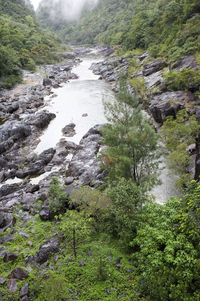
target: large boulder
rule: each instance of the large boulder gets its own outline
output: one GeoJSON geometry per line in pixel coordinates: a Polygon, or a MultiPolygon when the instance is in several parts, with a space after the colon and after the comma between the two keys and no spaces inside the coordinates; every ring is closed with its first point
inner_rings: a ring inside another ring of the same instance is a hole
{"type": "Polygon", "coordinates": [[[9,279],[13,279],[22,280],[26,279],[30,276],[28,274],[24,269],[20,268],[15,268],[8,277],[9,279]]]}
{"type": "Polygon", "coordinates": [[[149,107],[155,121],[162,124],[165,120],[167,116],[173,116],[175,117],[177,112],[185,107],[185,104],[190,102],[194,100],[194,95],[189,92],[177,91],[175,92],[166,92],[159,95],[154,95],[151,99],[150,103],[150,107],[149,107]]]}
{"type": "Polygon", "coordinates": [[[88,133],[84,136],[80,142],[79,147],[76,151],[69,165],[67,173],[67,177],[69,176],[74,178],[78,178],[80,184],[83,185],[91,185],[89,186],[99,185],[103,183],[103,173],[100,167],[101,160],[97,157],[97,153],[99,152],[100,144],[102,137],[100,131],[101,126],[97,125],[89,130],[88,133]]]}
{"type": "Polygon", "coordinates": [[[57,239],[58,238],[52,238],[52,239],[48,241],[41,245],[39,251],[37,253],[35,260],[37,263],[42,264],[46,262],[48,260],[52,253],[56,253],[59,252],[59,243],[57,239]]]}
{"type": "Polygon", "coordinates": [[[184,69],[190,69],[196,71],[197,71],[199,67],[197,63],[195,55],[191,55],[187,56],[173,64],[172,68],[177,70],[180,71],[184,69]]]}
{"type": "Polygon", "coordinates": [[[44,167],[52,160],[55,153],[55,150],[52,148],[49,149],[44,151],[30,163],[28,168],[24,171],[20,170],[17,172],[16,171],[16,176],[19,178],[23,178],[28,176],[39,175],[44,172],[44,167]]]}
{"type": "Polygon", "coordinates": [[[156,60],[151,62],[150,62],[144,65],[143,67],[143,71],[142,71],[144,76],[149,76],[151,74],[161,70],[165,67],[167,66],[166,62],[165,62],[161,60],[156,60]]]}
{"type": "Polygon", "coordinates": [[[63,52],[65,53],[61,53],[60,56],[65,59],[75,59],[76,58],[76,54],[72,52],[63,52]]]}
{"type": "Polygon", "coordinates": [[[55,114],[43,111],[38,113],[34,116],[30,118],[29,123],[35,126],[40,129],[45,129],[43,128],[47,127],[51,120],[55,118],[56,116],[55,114]]]}

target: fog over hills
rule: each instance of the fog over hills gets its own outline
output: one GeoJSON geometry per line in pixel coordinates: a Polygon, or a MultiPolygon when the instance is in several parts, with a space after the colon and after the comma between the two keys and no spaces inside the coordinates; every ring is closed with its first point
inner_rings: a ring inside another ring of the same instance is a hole
{"type": "Polygon", "coordinates": [[[49,17],[52,21],[56,21],[57,24],[59,18],[60,19],[64,20],[67,22],[71,22],[75,21],[79,18],[81,14],[84,9],[93,9],[96,5],[98,2],[98,0],[72,0],[74,1],[68,0],[52,0],[46,1],[48,0],[42,0],[39,5],[38,11],[43,14],[44,14],[49,17]]]}

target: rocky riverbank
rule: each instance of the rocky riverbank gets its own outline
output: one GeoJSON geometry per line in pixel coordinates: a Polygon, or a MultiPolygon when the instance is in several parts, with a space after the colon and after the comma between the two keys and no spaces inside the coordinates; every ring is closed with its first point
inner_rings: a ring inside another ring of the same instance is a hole
{"type": "MultiPolygon", "coordinates": [[[[35,211],[35,204],[38,200],[42,200],[45,205],[41,207],[42,211],[46,205],[48,197],[48,191],[51,184],[51,176],[58,176],[62,178],[63,184],[74,186],[79,184],[93,186],[103,184],[104,175],[99,166],[100,160],[97,155],[99,151],[100,145],[101,135],[99,130],[101,126],[95,126],[81,139],[79,146],[62,138],[55,148],[48,149],[37,155],[34,150],[43,131],[56,116],[56,115],[45,110],[45,97],[54,97],[52,89],[70,80],[76,79],[78,76],[72,73],[72,68],[80,62],[79,56],[89,52],[90,50],[79,49],[74,53],[67,53],[61,55],[67,60],[58,65],[45,66],[46,77],[44,78],[37,74],[35,75],[26,73],[27,83],[20,85],[9,91],[5,90],[1,92],[1,119],[2,123],[0,127],[0,215],[2,222],[0,225],[1,232],[5,231],[12,223],[12,214],[7,215],[7,211],[13,212],[20,205],[25,217],[27,214],[34,215],[35,211]]],[[[63,130],[64,135],[68,137],[75,135],[74,124],[69,124],[63,130]]]]}
{"type": "MultiPolygon", "coordinates": [[[[198,61],[198,55],[191,55],[187,56],[173,64],[168,63],[167,61],[161,58],[157,59],[154,59],[146,52],[141,55],[131,53],[120,57],[112,55],[107,59],[91,66],[94,73],[100,76],[100,79],[104,79],[112,85],[113,90],[117,92],[119,89],[119,79],[122,74],[128,75],[129,89],[131,93],[135,93],[140,97],[140,101],[148,113],[152,118],[152,122],[158,131],[168,116],[176,117],[177,111],[184,109],[191,115],[196,115],[198,122],[200,122],[200,97],[199,99],[200,84],[198,72],[200,67],[198,61]]],[[[187,146],[192,158],[192,162],[189,167],[189,171],[193,178],[197,179],[200,175],[200,161],[199,142],[197,138],[196,144],[187,146]]]]}

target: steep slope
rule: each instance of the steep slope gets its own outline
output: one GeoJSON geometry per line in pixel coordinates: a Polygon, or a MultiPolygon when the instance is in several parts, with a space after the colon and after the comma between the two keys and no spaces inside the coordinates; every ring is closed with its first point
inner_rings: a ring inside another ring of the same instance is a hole
{"type": "Polygon", "coordinates": [[[36,21],[34,12],[29,0],[6,1],[0,0],[0,38],[1,42],[0,47],[0,87],[11,87],[16,82],[21,80],[21,69],[27,69],[34,70],[36,65],[45,62],[49,62],[55,59],[56,57],[54,53],[56,49],[56,42],[52,35],[48,32],[44,32],[39,26],[36,21]]]}
{"type": "MultiPolygon", "coordinates": [[[[53,28],[59,31],[66,41],[81,44],[93,43],[115,45],[121,45],[127,50],[139,48],[149,49],[153,56],[163,56],[168,57],[170,61],[174,61],[179,58],[196,51],[200,49],[200,2],[197,0],[152,0],[148,1],[138,0],[99,0],[97,7],[93,10],[88,12],[84,12],[78,22],[70,25],[62,20],[62,26],[57,25],[53,28]]],[[[39,10],[38,14],[43,23],[45,23],[46,15],[39,10]]]]}

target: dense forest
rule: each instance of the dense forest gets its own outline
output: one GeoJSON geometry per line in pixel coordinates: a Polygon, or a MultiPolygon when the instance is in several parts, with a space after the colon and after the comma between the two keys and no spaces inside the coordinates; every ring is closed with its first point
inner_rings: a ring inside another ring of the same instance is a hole
{"type": "Polygon", "coordinates": [[[14,1],[6,1],[0,0],[0,38],[1,42],[0,47],[0,87],[12,87],[15,82],[22,80],[22,74],[21,70],[24,69],[34,70],[37,64],[52,62],[56,60],[56,55],[55,53],[57,45],[56,39],[55,39],[53,34],[41,29],[36,20],[34,12],[30,2],[22,0],[14,1]]]}
{"type": "MultiPolygon", "coordinates": [[[[97,185],[86,176],[87,185],[79,182],[83,166],[78,161],[78,175],[74,176],[65,157],[83,150],[83,146],[61,139],[60,144],[38,155],[27,149],[25,141],[32,131],[35,139],[55,116],[47,111],[38,114],[37,110],[46,95],[57,100],[50,87],[43,84],[27,91],[26,98],[31,94],[27,110],[23,99],[23,116],[12,114],[21,108],[17,103],[21,96],[15,98],[13,107],[9,103],[10,113],[6,112],[6,118],[0,120],[0,138],[9,137],[0,142],[0,244],[0,301],[192,301],[200,301],[200,17],[200,0],[107,0],[89,1],[90,5],[82,7],[81,15],[67,19],[63,7],[65,0],[42,0],[36,13],[28,0],[0,0],[0,88],[10,88],[17,82],[22,81],[22,69],[35,72],[37,65],[58,62],[58,51],[63,47],[62,43],[89,46],[102,46],[104,53],[111,52],[111,56],[92,67],[94,72],[112,84],[115,94],[113,101],[103,100],[107,123],[100,127],[90,129],[95,158],[101,161],[100,175],[104,174],[103,183],[97,185]],[[169,159],[170,172],[175,173],[180,194],[161,204],[152,194],[152,189],[160,184],[161,162],[165,156],[169,159]],[[33,185],[30,180],[44,174],[63,162],[67,162],[60,174],[33,185]],[[1,186],[12,172],[16,177],[15,169],[23,183],[1,186]],[[16,151],[16,163],[6,165],[16,151]],[[101,139],[98,146],[94,143],[97,135],[101,139]],[[46,162],[46,171],[41,163],[46,162]],[[6,127],[7,120],[12,128],[6,127]],[[149,113],[147,118],[144,109],[149,113]],[[13,127],[15,121],[18,127],[13,127]]],[[[64,64],[54,66],[47,81],[51,84],[63,71],[70,74],[72,66],[77,65],[77,54],[72,47],[64,64]]],[[[64,77],[64,85],[68,85],[69,78],[64,77]]],[[[57,88],[62,82],[56,82],[57,88]]]]}
{"type": "Polygon", "coordinates": [[[83,13],[81,18],[77,23],[66,26],[66,22],[56,23],[51,22],[51,9],[45,10],[39,8],[38,16],[47,27],[49,23],[54,24],[50,26],[61,33],[67,42],[72,42],[80,44],[94,44],[121,45],[127,50],[138,48],[148,49],[155,56],[164,56],[168,57],[170,61],[174,61],[183,56],[194,52],[200,49],[199,33],[200,29],[200,4],[198,0],[191,1],[183,0],[153,0],[149,1],[135,0],[120,1],[110,0],[100,0],[97,7],[90,12],[83,13]]]}

